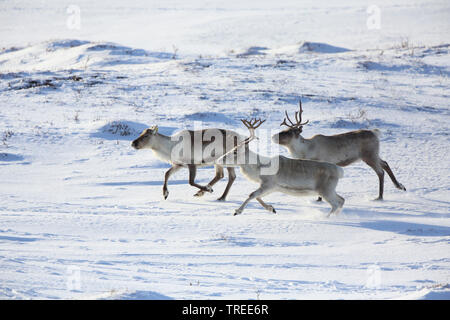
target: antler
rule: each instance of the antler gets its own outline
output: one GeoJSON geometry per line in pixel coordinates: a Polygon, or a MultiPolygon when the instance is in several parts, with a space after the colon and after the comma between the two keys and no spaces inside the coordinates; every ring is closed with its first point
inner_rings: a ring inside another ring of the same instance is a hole
{"type": "Polygon", "coordinates": [[[254,118],[249,120],[241,119],[241,122],[249,129],[250,133],[250,137],[245,140],[245,143],[247,143],[254,139],[255,138],[255,134],[254,132],[260,125],[266,121],[267,120],[263,120],[254,118]]]}
{"type": "Polygon", "coordinates": [[[249,120],[241,119],[241,120],[246,127],[250,130],[253,129],[253,130],[258,128],[261,124],[265,122],[267,120],[263,120],[254,118],[249,120]]]}
{"type": "Polygon", "coordinates": [[[302,112],[303,114],[302,103],[300,99],[299,101],[299,111],[295,113],[295,116],[298,126],[302,126],[307,124],[308,122],[309,124],[309,120],[305,121],[307,122],[301,123],[302,119],[302,112]],[[299,119],[298,120],[297,115],[299,115],[299,119]]]}
{"type": "Polygon", "coordinates": [[[287,111],[285,111],[286,117],[280,125],[280,126],[285,125],[288,127],[293,128],[297,126],[290,120],[290,119],[287,113],[287,111]],[[287,122],[286,124],[286,118],[291,124],[290,126],[287,122]]]}
{"type": "Polygon", "coordinates": [[[266,121],[267,120],[263,120],[254,118],[249,120],[241,119],[241,121],[244,125],[244,126],[248,128],[250,132],[250,137],[246,138],[243,142],[240,143],[230,150],[215,160],[216,163],[223,158],[229,154],[233,152],[242,146],[247,144],[256,137],[254,132],[260,125],[266,121]]]}
{"type": "Polygon", "coordinates": [[[296,123],[293,123],[289,117],[287,113],[287,111],[285,111],[286,117],[280,125],[280,126],[285,125],[290,128],[298,128],[309,123],[309,120],[303,123],[301,122],[302,120],[302,114],[303,112],[301,100],[299,102],[299,111],[295,112],[295,117],[296,123]],[[286,121],[286,118],[290,123],[289,125],[286,121]]]}

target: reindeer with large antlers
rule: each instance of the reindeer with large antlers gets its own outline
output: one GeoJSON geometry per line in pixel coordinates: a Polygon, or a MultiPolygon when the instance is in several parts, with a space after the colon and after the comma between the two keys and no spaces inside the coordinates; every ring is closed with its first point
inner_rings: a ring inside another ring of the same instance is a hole
{"type": "MultiPolygon", "coordinates": [[[[245,138],[233,131],[221,129],[189,130],[183,130],[171,136],[167,136],[158,132],[158,127],[154,126],[143,131],[139,137],[132,142],[132,147],[136,149],[151,149],[158,158],[172,165],[170,169],[166,172],[163,187],[163,196],[166,200],[169,194],[167,185],[170,176],[182,168],[188,168],[189,172],[189,184],[199,189],[195,196],[202,196],[206,192],[213,192],[212,186],[224,177],[223,167],[214,163],[215,158],[216,159],[231,149],[245,138]],[[216,171],[216,176],[205,186],[199,185],[195,181],[197,167],[212,166],[214,164],[216,171]]],[[[218,200],[224,201],[236,177],[234,167],[227,168],[229,180],[223,194],[218,200]]]]}
{"type": "Polygon", "coordinates": [[[316,135],[311,138],[307,139],[301,136],[303,127],[310,121],[302,122],[302,105],[300,99],[299,106],[299,111],[295,112],[295,123],[291,121],[286,111],[286,117],[281,124],[287,126],[288,128],[272,136],[272,141],[286,147],[291,155],[296,158],[329,162],[344,167],[353,163],[359,160],[363,161],[375,171],[379,179],[379,195],[377,200],[383,200],[384,178],[384,171],[386,171],[396,187],[401,190],[406,191],[405,187],[397,181],[387,162],[381,159],[379,155],[379,130],[359,130],[330,136],[320,135],[316,135]],[[286,118],[290,123],[286,123],[286,118]]]}
{"type": "Polygon", "coordinates": [[[220,165],[227,167],[239,166],[243,174],[246,178],[259,184],[259,188],[250,194],[249,196],[235,212],[234,215],[240,214],[251,200],[256,199],[267,210],[274,213],[276,212],[273,206],[266,204],[262,199],[262,197],[274,192],[279,192],[296,196],[302,196],[312,194],[317,194],[323,197],[332,207],[328,215],[329,216],[333,213],[338,213],[341,209],[345,200],[335,192],[338,181],[343,175],[343,169],[331,163],[288,158],[283,156],[268,157],[257,154],[251,151],[248,146],[251,141],[256,138],[255,131],[264,121],[255,119],[249,121],[245,120],[241,120],[250,132],[250,137],[245,140],[216,160],[220,165]]]}

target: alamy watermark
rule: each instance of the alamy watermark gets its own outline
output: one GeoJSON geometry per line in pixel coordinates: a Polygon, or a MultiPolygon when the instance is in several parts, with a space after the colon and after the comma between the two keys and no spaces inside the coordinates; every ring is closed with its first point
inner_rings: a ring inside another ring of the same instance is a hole
{"type": "Polygon", "coordinates": [[[245,137],[248,136],[248,131],[240,130],[233,131],[220,129],[204,129],[201,121],[195,121],[193,131],[184,130],[178,134],[171,137],[171,141],[176,143],[171,152],[171,161],[175,162],[197,164],[197,165],[208,164],[217,164],[225,166],[256,165],[260,168],[262,175],[274,175],[278,172],[279,156],[264,156],[260,153],[272,155],[279,150],[279,146],[270,143],[269,130],[258,130],[258,134],[253,141],[253,146],[256,147],[257,152],[251,151],[249,148],[250,141],[246,142],[245,137]]]}
{"type": "Polygon", "coordinates": [[[280,156],[279,157],[280,145],[271,143],[271,136],[279,131],[259,129],[256,132],[257,126],[253,127],[255,124],[249,124],[248,131],[242,129],[234,130],[230,130],[211,128],[204,129],[202,122],[195,121],[193,130],[183,130],[170,136],[163,135],[158,132],[158,127],[154,126],[143,131],[139,137],[133,141],[132,146],[137,149],[148,148],[152,149],[167,161],[173,164],[206,166],[219,165],[225,167],[235,167],[253,165],[260,175],[274,175],[278,173],[280,156]]]}
{"type": "Polygon", "coordinates": [[[81,271],[80,267],[76,266],[68,266],[66,271],[67,275],[66,286],[67,290],[72,291],[80,291],[81,289],[81,271]]]}
{"type": "Polygon", "coordinates": [[[367,277],[365,285],[366,288],[373,289],[379,289],[381,286],[381,270],[379,266],[377,265],[372,265],[367,268],[366,273],[367,277]]]}
{"type": "Polygon", "coordinates": [[[366,11],[369,16],[368,17],[366,21],[366,25],[369,30],[377,30],[381,29],[381,9],[376,5],[370,5],[367,9],[366,11]]]}
{"type": "Polygon", "coordinates": [[[66,12],[68,15],[66,22],[66,27],[71,30],[80,30],[81,28],[81,10],[79,6],[77,5],[72,4],[67,7],[66,12]]]}

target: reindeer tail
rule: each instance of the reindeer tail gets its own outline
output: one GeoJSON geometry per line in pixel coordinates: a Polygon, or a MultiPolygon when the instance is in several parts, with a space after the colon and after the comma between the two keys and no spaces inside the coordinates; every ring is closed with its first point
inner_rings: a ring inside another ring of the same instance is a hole
{"type": "Polygon", "coordinates": [[[379,138],[381,135],[381,131],[378,129],[372,129],[371,131],[379,138]]]}

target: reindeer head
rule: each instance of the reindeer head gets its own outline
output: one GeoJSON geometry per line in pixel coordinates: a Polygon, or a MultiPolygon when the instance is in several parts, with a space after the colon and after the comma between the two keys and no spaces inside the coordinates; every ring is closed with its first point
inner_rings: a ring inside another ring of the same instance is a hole
{"type": "Polygon", "coordinates": [[[299,104],[299,111],[295,112],[295,123],[291,121],[286,111],[285,110],[286,117],[280,125],[280,126],[284,125],[288,127],[288,128],[272,136],[272,141],[281,145],[286,146],[292,143],[294,138],[294,140],[301,139],[301,135],[303,126],[310,122],[308,120],[302,123],[302,113],[303,113],[301,101],[300,99],[299,104]],[[286,120],[290,121],[288,124],[286,120]]]}
{"type": "Polygon", "coordinates": [[[140,135],[137,139],[134,140],[131,144],[133,148],[138,149],[149,148],[151,145],[152,138],[157,134],[158,128],[157,126],[153,126],[153,127],[145,129],[140,135]]]}

